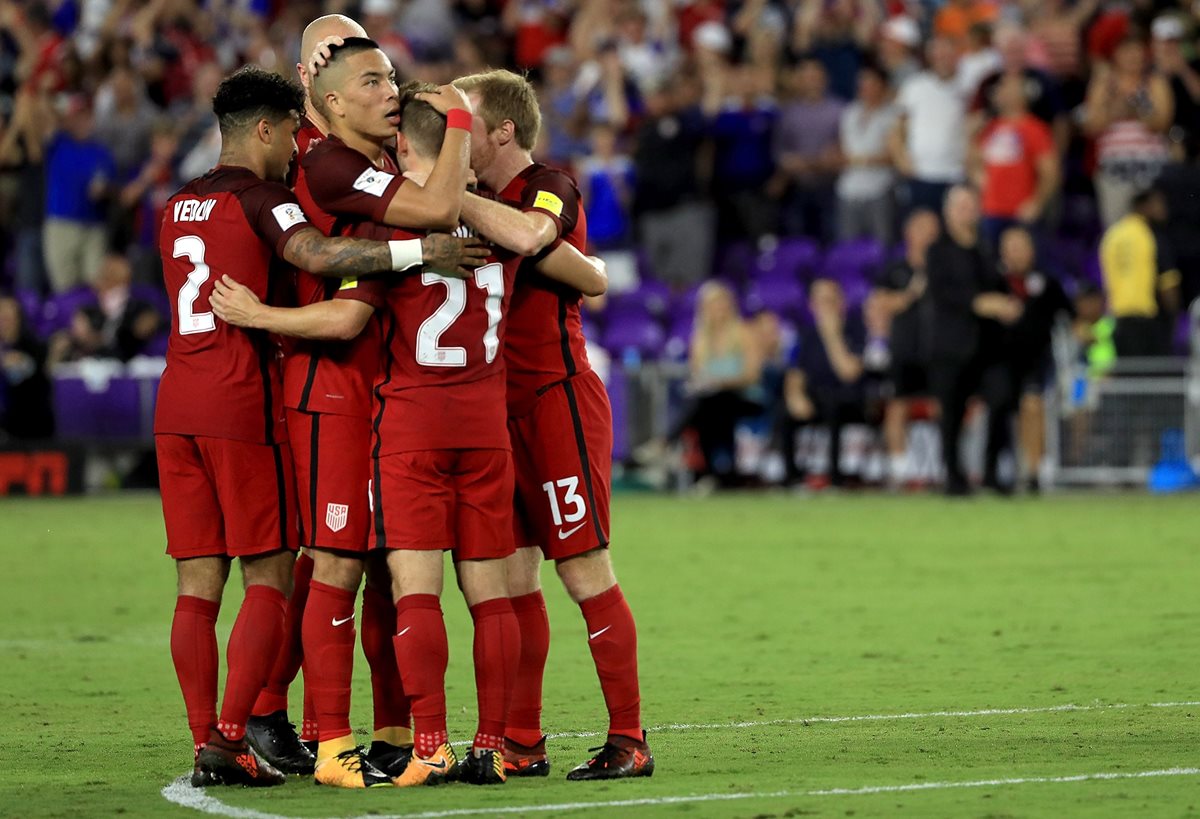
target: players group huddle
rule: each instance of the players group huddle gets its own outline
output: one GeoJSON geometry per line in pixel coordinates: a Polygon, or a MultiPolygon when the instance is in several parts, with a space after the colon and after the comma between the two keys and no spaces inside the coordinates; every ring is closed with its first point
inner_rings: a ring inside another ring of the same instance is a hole
{"type": "Polygon", "coordinates": [[[317,783],[351,788],[435,784],[455,779],[482,785],[549,773],[540,700],[550,632],[538,577],[543,553],[582,610],[610,721],[606,744],[567,775],[570,780],[649,776],[655,767],[641,727],[635,625],[608,558],[611,417],[604,387],[588,365],[580,323],[579,298],[605,290],[604,265],[584,255],[587,222],[571,178],[531,160],[540,122],[535,92],[524,78],[502,70],[473,75],[446,86],[396,86],[389,59],[353,20],[332,14],[310,23],[302,42],[301,86],[255,68],[244,68],[224,80],[213,99],[223,141],[218,167],[183,187],[165,207],[160,241],[165,281],[175,305],[155,429],[169,555],[176,560],[179,587],[170,645],[196,749],[192,784],[277,785],[290,773],[313,773],[317,783]],[[449,651],[440,602],[445,549],[450,551],[473,621],[479,730],[461,763],[448,740],[444,681],[449,651]],[[365,576],[360,632],[372,679],[375,730],[370,750],[355,745],[349,722],[357,591],[365,576]],[[226,687],[218,716],[216,616],[232,558],[239,557],[247,589],[228,645],[226,687]],[[300,737],[287,720],[287,689],[303,664],[305,713],[300,737]]]}

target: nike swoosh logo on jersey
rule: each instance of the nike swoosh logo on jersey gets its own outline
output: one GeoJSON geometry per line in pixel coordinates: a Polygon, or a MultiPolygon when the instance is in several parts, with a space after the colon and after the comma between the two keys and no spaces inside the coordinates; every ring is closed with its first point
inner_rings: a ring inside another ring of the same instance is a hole
{"type": "Polygon", "coordinates": [[[407,627],[403,630],[396,634],[396,637],[400,637],[407,633],[411,628],[411,626],[407,627]]]}
{"type": "Polygon", "coordinates": [[[606,632],[611,629],[611,625],[610,625],[594,633],[589,633],[588,639],[592,640],[600,636],[606,632]]]}
{"type": "Polygon", "coordinates": [[[585,523],[581,523],[570,530],[564,531],[560,529],[557,534],[559,540],[564,540],[587,524],[585,523]]]}
{"type": "Polygon", "coordinates": [[[354,618],[354,614],[351,614],[349,617],[339,620],[335,618],[332,619],[332,624],[335,628],[348,622],[354,618]]]}

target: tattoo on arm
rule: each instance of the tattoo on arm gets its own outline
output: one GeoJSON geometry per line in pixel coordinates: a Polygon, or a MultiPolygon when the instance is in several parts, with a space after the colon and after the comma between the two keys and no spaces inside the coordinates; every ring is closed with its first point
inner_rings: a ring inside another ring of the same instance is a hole
{"type": "Polygon", "coordinates": [[[331,238],[325,237],[315,230],[298,233],[288,244],[287,250],[294,252],[294,258],[288,258],[305,269],[319,275],[339,276],[361,274],[390,270],[392,265],[390,248],[386,242],[341,237],[331,238]]]}

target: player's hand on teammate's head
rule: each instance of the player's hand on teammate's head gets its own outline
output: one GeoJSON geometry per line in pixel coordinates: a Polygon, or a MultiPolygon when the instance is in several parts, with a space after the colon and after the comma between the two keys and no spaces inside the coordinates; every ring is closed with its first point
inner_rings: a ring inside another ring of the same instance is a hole
{"type": "Polygon", "coordinates": [[[471,112],[472,107],[465,93],[452,85],[442,85],[434,92],[423,92],[416,94],[414,98],[428,103],[441,113],[445,114],[452,109],[461,109],[471,112]]]}
{"type": "Polygon", "coordinates": [[[321,70],[328,65],[332,55],[332,48],[343,45],[345,39],[336,35],[331,35],[319,41],[314,48],[307,65],[310,78],[315,77],[321,70]]]}
{"type": "Polygon", "coordinates": [[[214,282],[214,290],[210,298],[210,303],[216,315],[228,324],[243,327],[252,327],[255,314],[263,306],[255,293],[226,274],[214,282]]]}
{"type": "Polygon", "coordinates": [[[426,269],[451,277],[468,279],[473,276],[476,269],[485,263],[491,252],[487,244],[476,237],[463,238],[443,233],[431,233],[422,238],[422,253],[426,269]]]}

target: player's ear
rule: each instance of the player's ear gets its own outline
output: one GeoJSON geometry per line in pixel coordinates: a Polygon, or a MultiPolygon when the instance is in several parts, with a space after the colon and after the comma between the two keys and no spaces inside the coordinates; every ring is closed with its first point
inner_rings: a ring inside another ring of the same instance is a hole
{"type": "Polygon", "coordinates": [[[339,95],[333,91],[325,93],[324,98],[327,109],[333,116],[343,117],[345,113],[345,108],[339,95]]]}
{"type": "Polygon", "coordinates": [[[307,69],[303,64],[298,62],[295,66],[301,83],[305,90],[311,93],[311,81],[307,69]]]}
{"type": "Polygon", "coordinates": [[[406,137],[402,131],[397,133],[396,138],[396,147],[397,155],[401,157],[406,157],[410,152],[409,145],[406,137]]]}
{"type": "Polygon", "coordinates": [[[256,126],[256,134],[259,140],[266,145],[270,145],[278,127],[277,125],[264,118],[259,120],[256,126]]]}
{"type": "Polygon", "coordinates": [[[512,120],[505,119],[496,130],[498,142],[503,146],[510,142],[515,138],[515,125],[512,120]]]}

